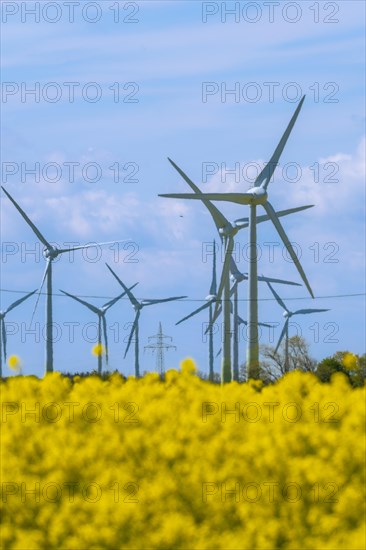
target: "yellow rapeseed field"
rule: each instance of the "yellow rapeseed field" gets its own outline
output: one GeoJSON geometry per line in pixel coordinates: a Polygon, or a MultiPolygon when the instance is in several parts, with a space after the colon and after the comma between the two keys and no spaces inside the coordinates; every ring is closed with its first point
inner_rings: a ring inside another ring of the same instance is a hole
{"type": "Polygon", "coordinates": [[[137,380],[132,377],[125,381],[117,374],[104,381],[95,376],[71,380],[56,373],[47,375],[43,380],[27,376],[11,376],[1,385],[2,407],[2,547],[8,549],[168,549],[312,549],[316,550],[363,549],[365,544],[364,515],[364,455],[365,389],[351,389],[342,373],[335,375],[330,384],[322,384],[313,374],[292,372],[274,385],[263,387],[258,383],[216,385],[198,379],[191,360],[185,360],[180,371],[169,370],[163,383],[155,373],[137,380]]]}

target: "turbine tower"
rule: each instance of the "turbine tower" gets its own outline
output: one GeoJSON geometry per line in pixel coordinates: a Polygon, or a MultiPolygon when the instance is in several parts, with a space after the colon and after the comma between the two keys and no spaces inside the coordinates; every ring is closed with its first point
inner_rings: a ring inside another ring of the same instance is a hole
{"type": "MultiPolygon", "coordinates": [[[[276,229],[300,275],[312,298],[314,298],[312,290],[302,267],[274,209],[268,199],[267,189],[278,162],[303,104],[305,96],[303,96],[269,162],[255,180],[254,186],[245,193],[219,193],[165,194],[160,196],[175,198],[185,198],[206,201],[222,201],[235,203],[243,205],[249,205],[250,209],[249,224],[249,260],[248,311],[249,333],[247,352],[247,368],[258,367],[259,359],[258,325],[257,254],[257,235],[256,228],[258,221],[256,215],[257,206],[262,205],[276,229]]],[[[227,252],[231,253],[228,245],[227,252]]]]}
{"type": "Polygon", "coordinates": [[[323,312],[329,311],[329,309],[302,309],[292,312],[288,309],[283,301],[276,292],[269,282],[267,283],[270,289],[277,302],[284,310],[283,315],[285,319],[285,322],[277,344],[275,349],[275,353],[276,353],[284,337],[285,337],[285,371],[287,372],[289,367],[288,362],[288,335],[289,321],[292,316],[302,314],[307,314],[323,312]]]}
{"type": "Polygon", "coordinates": [[[164,352],[170,349],[177,349],[175,345],[169,344],[164,340],[168,340],[172,341],[172,337],[164,335],[162,331],[162,326],[160,321],[159,324],[159,328],[157,334],[148,338],[149,342],[152,340],[155,340],[155,342],[144,347],[144,350],[149,349],[156,351],[156,371],[162,376],[165,372],[164,352]]]}
{"type": "Polygon", "coordinates": [[[205,297],[206,303],[176,323],[178,325],[188,319],[194,316],[205,309],[209,307],[209,322],[208,326],[209,340],[209,380],[212,381],[214,380],[214,370],[213,333],[213,306],[217,301],[217,292],[216,269],[216,244],[214,239],[213,244],[213,267],[211,283],[209,294],[205,297]]]}
{"type": "MultiPolygon", "coordinates": [[[[103,328],[103,335],[105,347],[106,369],[108,369],[109,356],[108,347],[107,329],[106,320],[106,312],[118,301],[124,296],[125,296],[126,292],[122,293],[113,299],[109,301],[99,308],[80,298],[67,292],[60,289],[61,292],[66,295],[85,306],[86,307],[98,316],[98,344],[101,350],[102,342],[102,326],[103,328]]],[[[98,374],[101,375],[102,373],[102,353],[97,354],[98,368],[98,374]]],[[[131,289],[135,287],[137,283],[130,288],[131,289]]]]}
{"type": "Polygon", "coordinates": [[[46,260],[46,265],[32,317],[32,321],[45,280],[47,279],[46,304],[46,354],[45,367],[46,373],[53,372],[53,322],[52,299],[52,263],[60,254],[67,253],[77,250],[85,249],[94,246],[99,246],[113,244],[125,241],[115,241],[78,246],[65,249],[58,248],[50,244],[17,203],[3,187],[1,188],[44,246],[43,254],[46,260]]]}
{"type": "Polygon", "coordinates": [[[130,301],[135,312],[135,318],[133,324],[132,329],[129,336],[128,343],[125,351],[124,358],[125,358],[129,349],[134,334],[135,332],[135,376],[138,377],[140,376],[139,362],[139,320],[141,311],[144,307],[161,303],[182,299],[188,297],[186,296],[171,297],[162,299],[147,299],[140,301],[138,301],[131,291],[127,288],[121,280],[107,263],[107,267],[122,287],[126,293],[130,301]]]}
{"type": "Polygon", "coordinates": [[[37,292],[37,289],[17,300],[8,306],[6,310],[0,312],[0,326],[1,324],[0,331],[0,377],[2,377],[2,355],[4,358],[4,362],[6,362],[6,349],[7,339],[5,322],[5,318],[8,313],[19,305],[26,300],[36,292],[37,292]]]}

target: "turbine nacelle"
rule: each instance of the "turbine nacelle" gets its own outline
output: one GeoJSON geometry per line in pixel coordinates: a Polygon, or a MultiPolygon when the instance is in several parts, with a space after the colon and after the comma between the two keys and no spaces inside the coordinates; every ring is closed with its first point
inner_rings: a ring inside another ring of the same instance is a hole
{"type": "Polygon", "coordinates": [[[288,311],[284,311],[283,313],[283,317],[286,319],[289,319],[293,314],[293,313],[288,311]]]}
{"type": "Polygon", "coordinates": [[[211,301],[213,302],[217,300],[217,296],[214,294],[210,294],[206,296],[205,300],[207,301],[211,301]]]}
{"type": "Polygon", "coordinates": [[[268,195],[265,189],[261,187],[253,187],[247,191],[247,194],[249,194],[253,196],[251,203],[252,205],[256,205],[263,204],[267,201],[268,195]]]}

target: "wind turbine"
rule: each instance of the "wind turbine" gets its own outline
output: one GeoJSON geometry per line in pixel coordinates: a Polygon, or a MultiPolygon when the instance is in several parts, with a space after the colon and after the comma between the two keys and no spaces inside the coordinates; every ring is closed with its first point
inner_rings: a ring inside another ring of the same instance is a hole
{"type": "Polygon", "coordinates": [[[194,316],[205,309],[209,307],[209,323],[208,327],[209,339],[209,380],[213,382],[214,376],[214,369],[213,362],[214,364],[213,343],[213,311],[212,306],[216,303],[217,299],[217,292],[216,269],[216,244],[214,239],[213,244],[213,264],[212,277],[209,295],[205,297],[206,303],[176,323],[178,325],[188,319],[194,316]]]}
{"type": "Polygon", "coordinates": [[[134,332],[135,334],[135,376],[138,377],[140,376],[139,369],[139,320],[142,309],[146,306],[154,305],[160,303],[172,301],[182,299],[188,297],[186,296],[171,297],[162,299],[147,299],[140,301],[138,301],[131,291],[124,284],[121,280],[108,264],[106,264],[107,267],[122,287],[126,293],[135,311],[135,318],[133,324],[132,329],[129,336],[128,343],[125,351],[124,358],[125,358],[129,349],[132,339],[134,332]]]}
{"type": "Polygon", "coordinates": [[[72,247],[65,249],[58,248],[50,244],[17,203],[6,190],[2,186],[2,189],[7,196],[44,246],[43,254],[46,260],[46,265],[32,317],[33,318],[45,280],[47,279],[46,317],[46,364],[45,366],[46,372],[53,372],[53,327],[52,304],[52,262],[61,254],[77,250],[85,249],[93,246],[113,244],[116,242],[125,242],[123,241],[116,241],[93,244],[72,247]]]}
{"type": "MultiPolygon", "coordinates": [[[[254,186],[245,193],[220,193],[164,194],[159,196],[174,198],[185,198],[206,201],[225,201],[250,206],[249,227],[249,288],[248,311],[249,335],[247,353],[247,369],[259,365],[258,320],[257,257],[256,209],[258,205],[262,205],[276,229],[312,298],[314,298],[312,290],[301,265],[272,205],[268,200],[267,188],[302,106],[305,96],[303,96],[269,162],[255,180],[254,186]]],[[[229,243],[226,251],[231,254],[229,243]]]]}
{"type": "MultiPolygon", "coordinates": [[[[93,312],[98,316],[98,344],[101,350],[102,342],[102,325],[103,327],[103,334],[105,346],[106,368],[108,370],[108,363],[109,359],[108,348],[107,327],[106,322],[106,312],[118,301],[127,293],[125,291],[113,299],[109,301],[99,308],[80,298],[67,292],[60,289],[62,293],[68,296],[86,307],[93,312]]],[[[101,375],[102,373],[102,355],[100,352],[97,357],[98,361],[98,374],[101,375]]],[[[130,288],[130,289],[134,288],[137,284],[137,283],[130,288]]]]}
{"type": "Polygon", "coordinates": [[[287,373],[288,367],[288,331],[289,321],[292,316],[300,314],[307,314],[323,312],[329,311],[329,309],[302,309],[292,312],[288,309],[283,301],[276,292],[269,282],[267,283],[273,295],[278,303],[284,310],[283,314],[285,321],[281,334],[275,349],[275,353],[276,353],[284,337],[286,337],[285,344],[285,370],[287,373]]]}
{"type": "MultiPolygon", "coordinates": [[[[219,312],[219,304],[224,290],[223,304],[224,316],[223,331],[224,329],[224,339],[222,363],[222,382],[229,382],[231,378],[230,319],[230,278],[229,274],[230,264],[230,260],[234,247],[234,238],[238,231],[249,226],[251,221],[247,218],[243,218],[232,223],[211,203],[209,194],[202,194],[201,190],[195,185],[192,181],[172,160],[167,158],[172,165],[189,185],[195,194],[163,194],[158,196],[173,198],[179,198],[200,199],[209,211],[212,217],[222,241],[224,241],[225,251],[225,256],[215,308],[212,322],[214,322],[218,316],[219,312]]],[[[284,210],[277,213],[277,218],[312,207],[314,205],[307,205],[307,206],[284,210]]],[[[270,213],[256,217],[254,212],[255,223],[260,223],[271,219],[270,213]]]]}
{"type": "Polygon", "coordinates": [[[0,312],[0,323],[1,327],[0,332],[0,378],[2,375],[2,354],[4,357],[4,361],[6,361],[6,349],[7,339],[5,323],[5,318],[8,313],[19,305],[35,293],[37,289],[17,300],[8,306],[6,310],[0,312]]]}
{"type": "MultiPolygon", "coordinates": [[[[232,294],[234,290],[234,308],[231,302],[231,310],[233,314],[233,359],[232,380],[239,382],[239,327],[241,324],[248,325],[247,321],[243,320],[238,313],[238,302],[235,295],[235,291],[237,294],[237,287],[232,286],[231,293],[232,294]]],[[[258,326],[270,328],[273,326],[265,323],[258,322],[258,326]]],[[[221,347],[216,356],[217,357],[221,352],[221,347]]]]}
{"type": "MultiPolygon", "coordinates": [[[[230,310],[233,315],[233,344],[232,379],[237,382],[239,378],[239,358],[238,347],[239,337],[238,339],[239,325],[242,324],[249,324],[238,315],[238,285],[242,282],[248,279],[248,274],[240,272],[232,256],[230,257],[230,270],[231,274],[230,278],[233,284],[230,290],[230,297],[233,297],[234,306],[230,305],[230,310]]],[[[259,281],[296,286],[301,286],[301,284],[286,280],[261,276],[257,278],[259,281]]],[[[271,328],[272,325],[258,322],[258,326],[262,326],[271,328]]],[[[220,306],[216,315],[213,320],[214,322],[221,312],[222,307],[220,306]]]]}
{"type": "MultiPolygon", "coordinates": [[[[231,277],[233,284],[231,292],[234,296],[234,327],[233,332],[234,336],[233,349],[233,379],[238,381],[239,373],[238,348],[238,326],[243,323],[247,325],[247,321],[243,321],[238,315],[238,285],[249,278],[248,273],[241,273],[238,268],[233,258],[231,257],[230,265],[231,277]]],[[[301,284],[281,279],[259,276],[257,281],[264,282],[269,282],[294,286],[301,286],[301,284]]],[[[258,326],[272,327],[273,326],[263,323],[258,323],[258,326]]]]}

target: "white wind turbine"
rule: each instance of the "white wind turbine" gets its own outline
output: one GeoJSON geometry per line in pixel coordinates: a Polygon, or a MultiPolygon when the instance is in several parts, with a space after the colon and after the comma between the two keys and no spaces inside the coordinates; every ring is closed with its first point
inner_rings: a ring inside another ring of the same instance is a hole
{"type": "Polygon", "coordinates": [[[182,299],[188,296],[182,296],[172,297],[161,299],[145,299],[139,302],[132,293],[124,284],[121,280],[107,263],[107,267],[122,287],[126,293],[130,301],[135,312],[135,317],[129,337],[127,346],[125,351],[124,358],[126,357],[128,351],[134,334],[135,334],[135,376],[138,377],[140,376],[139,365],[139,320],[141,311],[144,307],[161,303],[182,299]]]}
{"type": "Polygon", "coordinates": [[[34,290],[21,298],[15,301],[7,307],[4,311],[0,311],[0,323],[1,327],[0,332],[0,377],[2,377],[2,356],[4,357],[4,361],[6,361],[6,349],[7,339],[5,322],[5,318],[8,313],[30,297],[38,290],[34,290]]]}
{"type": "MultiPolygon", "coordinates": [[[[230,303],[230,308],[233,315],[233,357],[232,380],[239,382],[239,327],[241,324],[248,325],[248,322],[242,319],[242,318],[238,313],[237,288],[233,286],[231,290],[231,294],[234,293],[234,306],[230,303]]],[[[259,322],[257,326],[264,326],[262,327],[272,328],[272,325],[264,323],[259,322]]],[[[216,356],[217,357],[221,352],[221,347],[216,356]]],[[[219,310],[220,315],[221,310],[219,310]]]]}
{"type": "Polygon", "coordinates": [[[213,363],[214,363],[213,340],[213,306],[217,300],[217,292],[216,269],[216,244],[213,240],[213,266],[211,284],[209,294],[205,297],[206,303],[198,308],[175,324],[178,325],[183,322],[197,314],[207,308],[209,308],[209,323],[208,327],[209,341],[209,378],[212,382],[214,378],[214,368],[213,363]]]}
{"type": "MultiPolygon", "coordinates": [[[[268,199],[267,189],[283,150],[301,109],[305,96],[303,96],[271,158],[271,159],[255,180],[254,186],[245,193],[207,193],[181,194],[162,194],[163,197],[189,199],[207,201],[225,201],[250,206],[249,227],[249,283],[248,312],[249,334],[247,352],[247,369],[257,366],[259,362],[258,323],[257,254],[257,240],[256,227],[257,223],[256,210],[257,206],[262,205],[276,229],[312,298],[314,298],[312,290],[302,267],[274,209],[268,199]]],[[[228,255],[231,255],[233,245],[228,243],[227,248],[228,255]]],[[[225,291],[224,301],[228,299],[229,290],[225,291]]],[[[230,380],[230,376],[224,377],[224,381],[230,380]]]]}
{"type": "Polygon", "coordinates": [[[267,283],[273,295],[278,303],[284,310],[283,315],[285,319],[285,322],[281,333],[275,349],[275,353],[277,353],[279,347],[284,337],[285,337],[285,370],[287,373],[288,367],[288,335],[289,321],[292,316],[297,315],[316,313],[325,312],[330,310],[328,309],[302,309],[292,312],[288,309],[283,301],[276,292],[269,282],[267,283]]]}
{"type": "MultiPolygon", "coordinates": [[[[117,302],[124,296],[125,296],[126,292],[124,292],[119,295],[106,303],[101,307],[97,307],[82,299],[74,295],[60,289],[61,292],[66,295],[85,306],[86,307],[98,316],[98,344],[100,351],[102,344],[102,330],[103,332],[104,344],[106,364],[106,369],[108,369],[109,358],[108,343],[107,331],[106,316],[106,312],[117,302]]],[[[102,373],[102,353],[97,353],[98,367],[98,374],[101,375],[102,373]]],[[[137,284],[137,283],[131,287],[130,290],[134,288],[137,284]]]]}
{"type": "Polygon", "coordinates": [[[116,241],[90,244],[62,249],[56,247],[50,244],[17,203],[6,190],[2,186],[2,189],[7,196],[44,246],[43,254],[46,260],[46,267],[44,272],[35,307],[33,312],[32,321],[45,280],[47,279],[46,304],[46,364],[45,366],[46,372],[53,372],[53,332],[52,297],[52,263],[60,254],[67,253],[77,250],[85,249],[91,247],[113,244],[117,242],[126,242],[124,241],[116,241]]]}
{"type": "MultiPolygon", "coordinates": [[[[242,281],[247,281],[249,277],[248,273],[241,273],[238,268],[232,256],[231,258],[230,266],[231,278],[233,285],[230,294],[234,296],[233,300],[234,302],[233,340],[233,379],[237,381],[239,376],[238,341],[239,343],[238,332],[239,324],[249,324],[238,315],[238,286],[242,281]]],[[[281,284],[293,286],[301,286],[300,284],[291,281],[263,276],[258,276],[258,281],[263,282],[281,284]]],[[[258,326],[262,326],[271,328],[272,326],[265,323],[258,323],[258,326]]]]}

